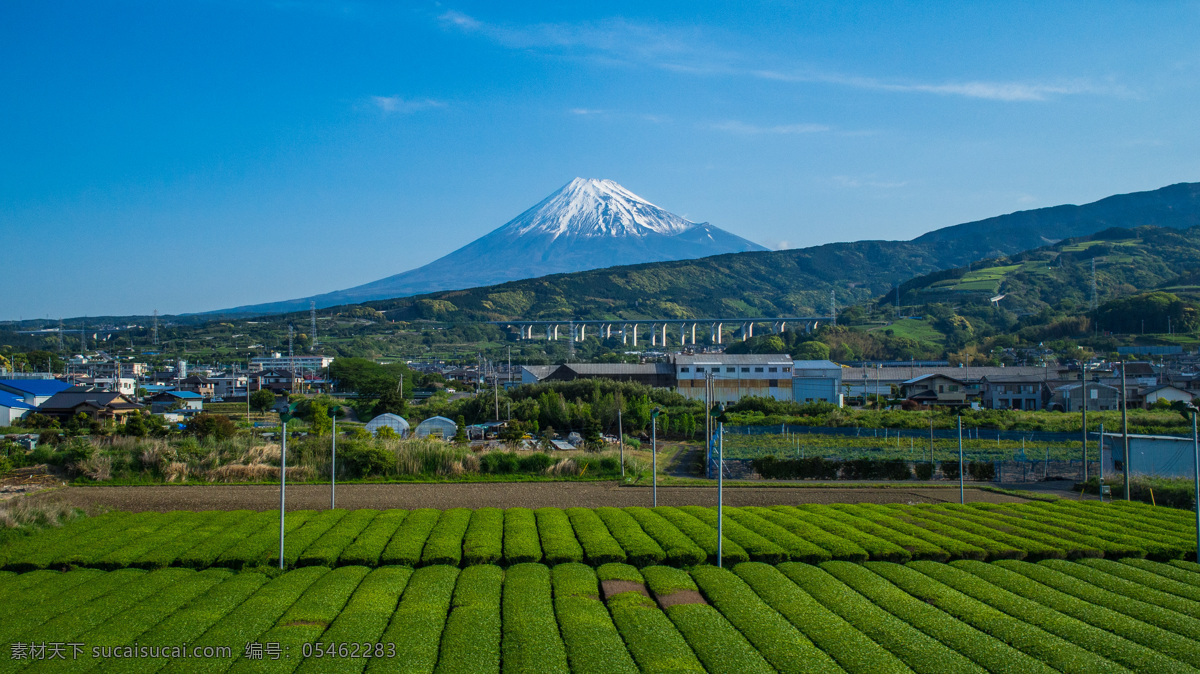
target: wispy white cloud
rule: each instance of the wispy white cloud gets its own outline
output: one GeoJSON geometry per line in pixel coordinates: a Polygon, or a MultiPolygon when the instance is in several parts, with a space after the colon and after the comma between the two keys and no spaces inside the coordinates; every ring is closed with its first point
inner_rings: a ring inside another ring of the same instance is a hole
{"type": "Polygon", "coordinates": [[[833,130],[829,126],[809,123],[766,126],[755,125],[735,120],[728,120],[721,122],[704,125],[705,128],[745,135],[761,135],[765,134],[776,135],[806,134],[827,132],[833,130]]]}
{"type": "Polygon", "coordinates": [[[972,79],[937,81],[874,78],[799,68],[765,68],[755,63],[771,58],[723,49],[717,44],[718,40],[698,29],[656,26],[615,19],[575,24],[549,23],[513,26],[487,23],[458,11],[447,11],[437,18],[446,29],[478,35],[508,48],[551,52],[584,57],[601,63],[645,66],[688,75],[740,77],[782,82],[823,84],[883,92],[918,93],[1007,102],[1037,102],[1065,96],[1088,95],[1128,97],[1134,95],[1128,88],[1111,82],[1099,83],[1084,79],[1054,81],[988,80],[972,79]]]}
{"type": "Polygon", "coordinates": [[[1052,83],[1009,81],[970,81],[935,83],[904,81],[891,81],[873,78],[840,75],[827,73],[789,72],[770,70],[757,70],[750,73],[755,77],[770,80],[799,83],[820,83],[845,86],[869,90],[905,93],[924,93],[1002,101],[1043,101],[1056,96],[1080,95],[1084,94],[1126,96],[1131,94],[1125,87],[1111,84],[1097,84],[1082,80],[1052,83]]]}
{"type": "Polygon", "coordinates": [[[606,111],[601,109],[577,108],[573,108],[568,111],[572,114],[582,116],[588,116],[601,115],[606,113],[606,111]]]}
{"type": "Polygon", "coordinates": [[[904,187],[908,185],[908,181],[890,181],[877,179],[873,176],[858,177],[850,176],[838,175],[832,177],[832,182],[839,187],[848,188],[864,188],[862,187],[881,189],[896,189],[904,187]]]}
{"type": "Polygon", "coordinates": [[[433,108],[445,108],[447,103],[431,99],[406,99],[399,96],[370,96],[370,103],[383,113],[388,114],[396,113],[401,114],[410,113],[433,108]]]}

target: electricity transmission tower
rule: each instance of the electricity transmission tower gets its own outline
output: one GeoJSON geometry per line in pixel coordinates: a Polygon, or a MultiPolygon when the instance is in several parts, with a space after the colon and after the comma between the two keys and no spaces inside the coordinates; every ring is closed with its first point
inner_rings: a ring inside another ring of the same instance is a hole
{"type": "Polygon", "coordinates": [[[311,336],[312,340],[310,350],[315,352],[316,347],[318,346],[316,317],[315,308],[315,301],[310,301],[311,336]]]}
{"type": "Polygon", "coordinates": [[[830,294],[830,304],[831,322],[834,327],[838,324],[836,322],[837,318],[837,307],[836,303],[835,290],[831,289],[830,294]]]}
{"type": "Polygon", "coordinates": [[[158,329],[158,313],[156,308],[153,312],[153,327],[152,331],[153,339],[153,345],[157,348],[159,344],[158,329]]]}

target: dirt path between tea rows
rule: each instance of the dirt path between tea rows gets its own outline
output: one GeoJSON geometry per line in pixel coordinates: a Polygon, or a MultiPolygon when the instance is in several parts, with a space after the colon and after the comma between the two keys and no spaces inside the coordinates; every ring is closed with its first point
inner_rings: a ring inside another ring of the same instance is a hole
{"type": "MultiPolygon", "coordinates": [[[[350,484],[337,486],[338,508],[405,508],[553,507],[648,506],[652,503],[651,487],[621,486],[616,482],[536,482],[528,483],[373,484],[350,484]]],[[[67,487],[45,492],[31,498],[57,501],[91,510],[104,509],[135,511],[270,509],[279,508],[279,485],[67,487]]],[[[811,503],[925,503],[958,502],[957,489],[916,488],[837,488],[735,487],[725,489],[724,503],[733,506],[793,505],[811,503]]],[[[709,487],[676,487],[658,487],[659,505],[716,505],[716,489],[709,487]]],[[[322,509],[330,507],[329,485],[297,485],[287,487],[286,504],[288,509],[322,509]]],[[[967,488],[967,502],[1022,502],[1022,498],[967,488]]]]}

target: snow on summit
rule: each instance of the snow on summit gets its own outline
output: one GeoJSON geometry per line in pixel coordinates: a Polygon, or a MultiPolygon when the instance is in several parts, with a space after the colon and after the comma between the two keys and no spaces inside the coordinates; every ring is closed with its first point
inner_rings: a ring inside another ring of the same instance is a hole
{"type": "Polygon", "coordinates": [[[757,244],[707,223],[694,223],[642,199],[614,181],[576,178],[516,218],[426,265],[356,287],[306,298],[238,308],[229,311],[270,313],[308,309],[310,300],[319,308],[440,291],[485,286],[526,278],[621,265],[698,258],[727,253],[767,250],[757,244]]]}
{"type": "Polygon", "coordinates": [[[673,236],[693,228],[696,224],[646,201],[612,180],[575,178],[571,182],[501,228],[517,235],[536,234],[549,234],[556,238],[563,235],[583,237],[616,237],[631,236],[642,237],[652,233],[668,236],[673,236]]]}

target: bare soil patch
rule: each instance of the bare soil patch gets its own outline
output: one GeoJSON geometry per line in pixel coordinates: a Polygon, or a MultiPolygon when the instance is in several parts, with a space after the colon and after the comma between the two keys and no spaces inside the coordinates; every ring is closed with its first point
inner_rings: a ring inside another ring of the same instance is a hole
{"type": "Polygon", "coordinates": [[[694,590],[678,590],[670,594],[662,595],[657,595],[657,600],[661,608],[665,609],[671,606],[683,604],[703,604],[707,605],[708,603],[700,593],[694,590]]]}
{"type": "Polygon", "coordinates": [[[601,582],[602,591],[606,601],[610,598],[618,594],[626,592],[637,592],[649,598],[650,596],[645,587],[644,584],[632,581],[620,580],[606,580],[601,582]]]}
{"type": "MultiPolygon", "coordinates": [[[[554,507],[649,506],[653,501],[650,487],[628,487],[616,482],[516,482],[500,483],[345,484],[337,486],[337,507],[349,509],[366,508],[381,509],[404,508],[554,507]]],[[[102,508],[131,511],[214,510],[270,510],[279,508],[279,485],[156,485],[148,486],[87,486],[53,489],[53,498],[84,509],[102,508]]],[[[723,502],[731,506],[797,505],[811,503],[935,503],[958,502],[958,490],[914,487],[906,488],[726,487],[723,502]]],[[[680,506],[685,505],[716,506],[716,487],[658,487],[658,505],[680,506]]],[[[329,485],[300,484],[287,486],[286,505],[289,510],[329,508],[330,499],[329,485]]],[[[966,502],[1004,503],[1025,501],[1019,497],[967,488],[966,502]]]]}

